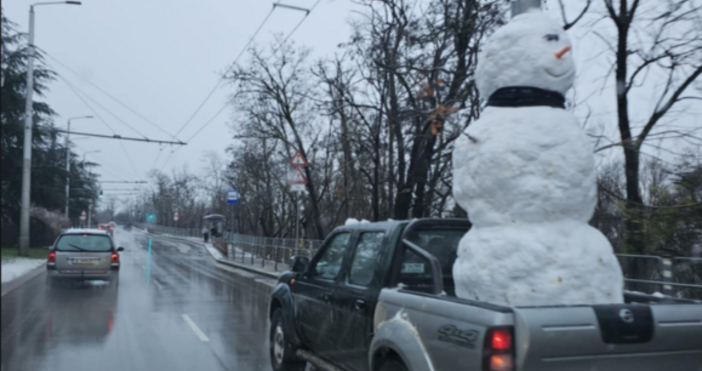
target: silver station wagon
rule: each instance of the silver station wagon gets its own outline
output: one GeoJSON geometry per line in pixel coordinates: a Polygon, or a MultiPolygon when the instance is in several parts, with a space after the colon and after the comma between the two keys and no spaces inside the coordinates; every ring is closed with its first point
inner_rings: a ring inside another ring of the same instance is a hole
{"type": "Polygon", "coordinates": [[[106,232],[93,229],[70,229],[61,234],[50,248],[47,264],[47,285],[52,286],[58,281],[108,281],[111,286],[116,286],[118,282],[118,276],[120,265],[120,259],[119,252],[124,251],[123,247],[116,248],[113,239],[106,232]]]}

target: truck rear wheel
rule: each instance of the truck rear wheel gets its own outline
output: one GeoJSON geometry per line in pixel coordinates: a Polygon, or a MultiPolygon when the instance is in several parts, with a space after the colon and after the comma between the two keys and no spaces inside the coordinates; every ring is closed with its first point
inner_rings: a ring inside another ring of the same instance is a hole
{"type": "Polygon", "coordinates": [[[269,338],[270,348],[270,356],[273,369],[277,371],[303,371],[306,366],[306,362],[298,358],[295,354],[295,349],[289,341],[285,329],[282,309],[278,308],[274,313],[271,319],[270,334],[269,338]]]}

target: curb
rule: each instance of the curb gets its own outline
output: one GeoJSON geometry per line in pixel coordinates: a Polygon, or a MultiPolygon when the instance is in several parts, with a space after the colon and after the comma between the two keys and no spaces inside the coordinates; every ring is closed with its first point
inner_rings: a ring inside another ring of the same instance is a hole
{"type": "Polygon", "coordinates": [[[34,278],[47,270],[46,265],[42,264],[36,268],[8,282],[2,284],[1,292],[0,297],[3,297],[7,294],[28,281],[34,278]]]}
{"type": "MultiPolygon", "coordinates": [[[[264,276],[278,280],[279,275],[269,272],[264,272],[248,266],[233,262],[229,260],[223,259],[218,259],[213,256],[213,257],[218,263],[231,266],[237,268],[244,270],[264,276]]],[[[208,250],[209,253],[209,249],[208,250]]]]}
{"type": "Polygon", "coordinates": [[[279,275],[274,273],[262,271],[255,268],[234,262],[227,259],[219,259],[213,255],[211,251],[207,247],[204,243],[199,242],[184,238],[176,236],[166,235],[159,235],[167,238],[175,239],[188,242],[194,244],[196,244],[204,248],[215,261],[220,264],[226,265],[243,270],[266,277],[267,278],[278,279],[279,275]]]}

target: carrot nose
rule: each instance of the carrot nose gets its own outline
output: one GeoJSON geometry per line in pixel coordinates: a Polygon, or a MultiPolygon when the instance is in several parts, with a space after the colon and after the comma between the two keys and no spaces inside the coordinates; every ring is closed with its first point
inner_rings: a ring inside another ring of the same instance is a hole
{"type": "Polygon", "coordinates": [[[571,50],[571,48],[570,46],[566,46],[561,50],[559,52],[555,53],[555,57],[559,59],[567,52],[571,50]]]}

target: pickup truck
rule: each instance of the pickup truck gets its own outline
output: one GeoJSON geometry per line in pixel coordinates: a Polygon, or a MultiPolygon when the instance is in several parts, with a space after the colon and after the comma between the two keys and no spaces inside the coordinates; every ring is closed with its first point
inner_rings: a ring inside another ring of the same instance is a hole
{"type": "Polygon", "coordinates": [[[307,363],[329,370],[395,371],[400,370],[524,371],[578,370],[587,371],[702,371],[702,302],[627,292],[624,304],[528,307],[505,307],[477,301],[465,300],[455,296],[452,269],[459,240],[470,228],[469,221],[458,219],[418,219],[414,220],[355,224],[335,229],[312,258],[298,256],[291,259],[291,271],[282,274],[271,296],[269,311],[270,321],[270,357],[274,370],[304,370],[307,363]]]}

